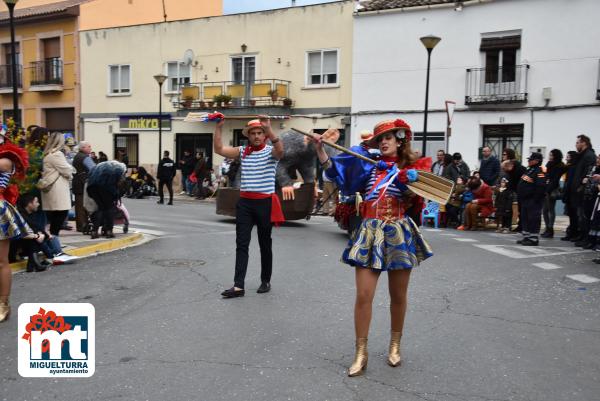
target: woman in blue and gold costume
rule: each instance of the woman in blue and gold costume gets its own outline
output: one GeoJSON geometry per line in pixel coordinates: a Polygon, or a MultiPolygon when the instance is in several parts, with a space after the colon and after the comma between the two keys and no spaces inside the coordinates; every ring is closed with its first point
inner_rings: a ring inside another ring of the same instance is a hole
{"type": "Polygon", "coordinates": [[[28,165],[28,155],[25,150],[9,142],[4,136],[7,129],[3,127],[0,133],[0,253],[0,322],[7,320],[10,314],[9,298],[10,294],[12,274],[8,259],[10,240],[18,238],[40,239],[39,234],[34,234],[14,206],[18,197],[18,190],[15,184],[9,184],[13,176],[22,180],[28,165]]]}
{"type": "MultiPolygon", "coordinates": [[[[401,364],[400,344],[407,304],[407,291],[411,270],[432,255],[431,248],[421,235],[417,225],[410,216],[419,217],[424,200],[410,192],[406,184],[418,180],[417,169],[427,170],[432,160],[423,158],[418,160],[410,145],[412,135],[410,126],[400,119],[381,122],[374,127],[373,137],[366,143],[370,148],[379,149],[381,154],[376,166],[353,156],[344,154],[329,159],[319,139],[316,140],[317,154],[328,178],[336,182],[341,191],[347,193],[359,192],[364,200],[357,206],[363,221],[352,234],[351,239],[342,256],[342,262],[355,267],[356,295],[354,314],[356,341],[356,352],[354,360],[348,371],[348,376],[358,376],[364,373],[368,360],[367,341],[372,311],[372,304],[379,276],[384,271],[388,272],[389,291],[391,300],[391,336],[387,361],[390,366],[395,367],[401,364]]],[[[368,153],[362,146],[351,148],[368,157],[368,153]]]]}

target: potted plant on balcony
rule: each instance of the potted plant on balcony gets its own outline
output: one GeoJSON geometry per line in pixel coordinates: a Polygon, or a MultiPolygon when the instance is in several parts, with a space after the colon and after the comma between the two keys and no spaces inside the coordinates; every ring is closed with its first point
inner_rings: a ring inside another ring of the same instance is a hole
{"type": "Polygon", "coordinates": [[[284,106],[287,107],[291,107],[293,103],[292,99],[288,98],[284,98],[282,101],[284,106]]]}
{"type": "Polygon", "coordinates": [[[183,99],[183,101],[181,103],[183,107],[189,109],[192,105],[194,99],[193,96],[185,96],[183,99]]]}
{"type": "Polygon", "coordinates": [[[224,94],[222,95],[221,96],[221,100],[224,108],[225,107],[230,107],[231,105],[232,96],[224,94]]]}
{"type": "Polygon", "coordinates": [[[267,92],[268,94],[271,98],[272,102],[276,102],[278,98],[278,91],[276,89],[272,89],[267,92]]]}
{"type": "Polygon", "coordinates": [[[215,95],[213,98],[213,102],[216,106],[217,107],[222,107],[222,104],[221,95],[215,95]]]}

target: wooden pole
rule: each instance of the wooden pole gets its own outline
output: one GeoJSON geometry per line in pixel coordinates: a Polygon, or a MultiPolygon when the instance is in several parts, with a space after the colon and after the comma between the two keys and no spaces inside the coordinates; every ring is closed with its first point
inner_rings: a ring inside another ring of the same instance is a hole
{"type": "MultiPolygon", "coordinates": [[[[321,139],[321,142],[340,151],[351,155],[369,163],[376,165],[378,161],[375,161],[358,153],[357,153],[337,144],[326,140],[321,139]]],[[[314,139],[315,138],[314,134],[308,133],[295,128],[290,128],[296,132],[314,139]]]]}

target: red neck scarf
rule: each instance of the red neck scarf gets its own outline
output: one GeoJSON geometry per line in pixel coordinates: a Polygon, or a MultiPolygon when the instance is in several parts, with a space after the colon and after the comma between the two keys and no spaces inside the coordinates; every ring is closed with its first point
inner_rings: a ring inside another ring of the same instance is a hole
{"type": "Polygon", "coordinates": [[[398,156],[382,156],[381,159],[383,161],[387,163],[387,164],[396,163],[397,163],[398,159],[398,156]]]}
{"type": "Polygon", "coordinates": [[[248,145],[244,148],[244,152],[243,153],[242,158],[244,158],[252,153],[252,152],[259,151],[265,148],[266,145],[267,144],[263,143],[257,146],[252,145],[248,145]]]}

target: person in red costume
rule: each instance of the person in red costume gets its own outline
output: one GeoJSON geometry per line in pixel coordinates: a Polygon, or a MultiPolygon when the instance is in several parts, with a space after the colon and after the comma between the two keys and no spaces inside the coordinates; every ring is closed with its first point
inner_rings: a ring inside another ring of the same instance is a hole
{"type": "Polygon", "coordinates": [[[358,158],[345,156],[328,158],[318,137],[317,139],[317,154],[328,178],[334,180],[341,189],[352,188],[361,193],[364,201],[358,206],[363,221],[354,231],[348,245],[342,255],[342,262],[355,267],[356,297],[354,312],[356,343],[355,358],[347,373],[350,377],[362,375],[368,363],[367,341],[371,317],[373,299],[380,274],[384,271],[388,272],[389,293],[391,300],[391,336],[387,361],[390,366],[395,367],[401,365],[400,344],[407,304],[407,291],[411,270],[432,255],[431,248],[422,236],[415,221],[410,217],[413,206],[421,207],[423,199],[410,192],[406,184],[418,180],[418,169],[429,171],[432,160],[428,158],[418,159],[410,146],[412,133],[409,125],[401,119],[381,122],[374,127],[373,137],[366,142],[368,147],[380,150],[381,155],[376,167],[369,163],[360,162],[358,158]]]}
{"type": "Polygon", "coordinates": [[[490,186],[489,186],[478,177],[472,176],[466,185],[473,194],[473,200],[466,205],[465,210],[465,224],[457,228],[459,230],[469,230],[473,231],[477,230],[477,222],[478,214],[485,218],[492,214],[494,212],[493,201],[493,192],[490,186]]]}
{"type": "MultiPolygon", "coordinates": [[[[19,238],[32,239],[42,242],[44,238],[38,234],[34,234],[15,207],[18,196],[18,190],[15,184],[9,184],[11,178],[24,179],[26,170],[28,166],[28,156],[26,151],[5,139],[4,143],[0,145],[0,322],[7,320],[10,315],[10,307],[9,300],[11,288],[12,272],[9,263],[8,256],[10,244],[10,240],[19,238]]],[[[0,134],[4,140],[4,135],[0,134]]]]}
{"type": "Polygon", "coordinates": [[[234,147],[222,145],[222,129],[225,117],[221,115],[217,122],[214,138],[214,151],[221,156],[232,159],[240,159],[241,167],[241,174],[240,197],[236,209],[236,253],[234,286],[222,292],[223,298],[231,298],[244,296],[245,292],[244,285],[249,255],[249,246],[252,228],[256,224],[261,254],[261,285],[256,292],[265,293],[271,290],[272,260],[272,244],[271,235],[272,223],[278,224],[284,221],[280,203],[275,191],[275,173],[277,164],[284,152],[283,146],[280,140],[271,128],[270,120],[264,116],[259,116],[259,119],[249,121],[243,131],[244,136],[248,137],[249,144],[245,146],[234,147]],[[271,145],[267,144],[266,140],[270,140],[271,145]]]}

